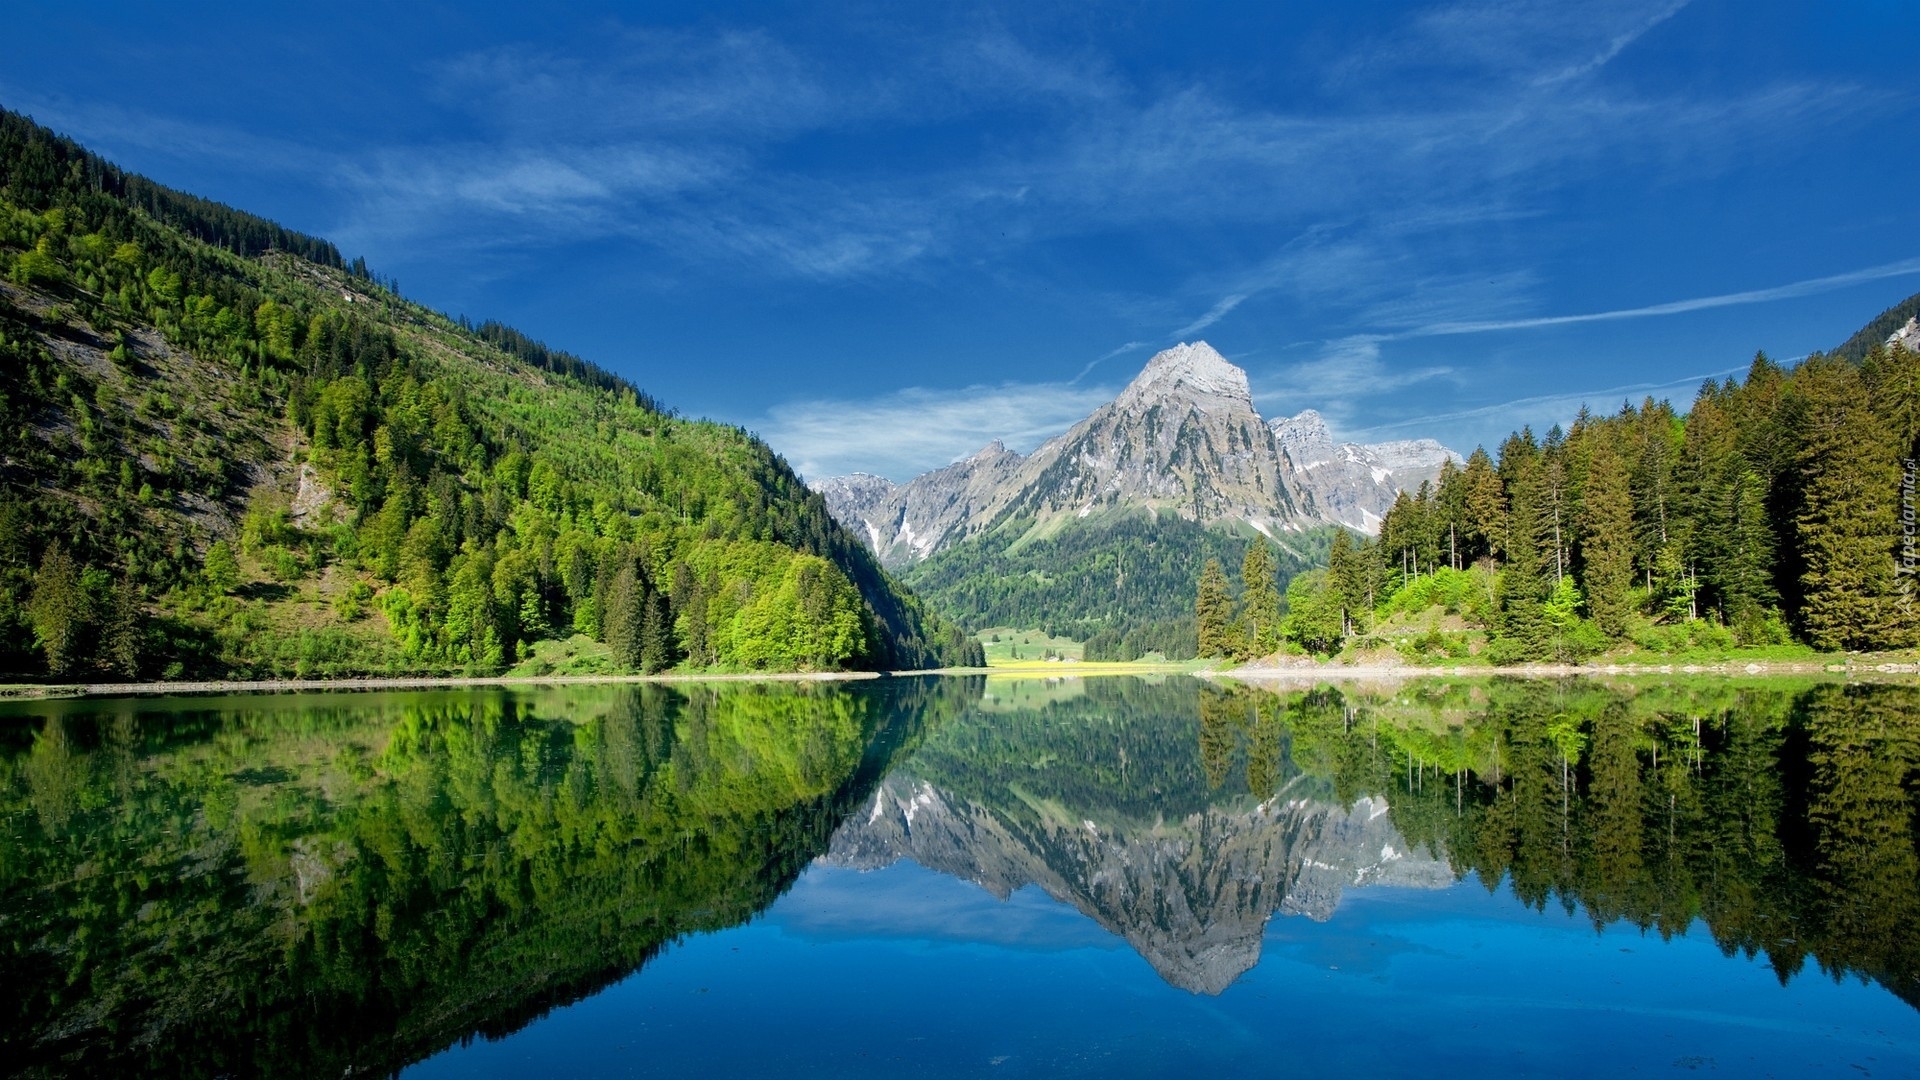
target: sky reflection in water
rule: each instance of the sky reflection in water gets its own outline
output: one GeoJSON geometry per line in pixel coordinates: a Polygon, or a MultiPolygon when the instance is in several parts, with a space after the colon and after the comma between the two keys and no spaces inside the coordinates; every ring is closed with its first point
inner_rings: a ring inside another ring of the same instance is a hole
{"type": "Polygon", "coordinates": [[[632,1075],[963,1076],[1157,1076],[1215,1069],[1233,1075],[1454,1075],[1491,1069],[1502,1075],[1608,1076],[1699,1071],[1727,1075],[1914,1075],[1920,1072],[1920,1013],[1870,983],[1803,973],[1783,989],[1764,960],[1724,957],[1700,924],[1669,941],[1618,922],[1596,934],[1585,915],[1524,907],[1504,886],[1491,895],[1473,878],[1443,891],[1390,888],[1353,890],[1330,923],[1276,915],[1264,934],[1262,962],[1217,998],[1171,987],[1117,937],[1031,886],[1003,902],[982,889],[906,862],[868,873],[818,864],[753,924],[687,941],[636,975],[509,1038],[456,1048],[408,1072],[410,1076],[632,1075]]]}

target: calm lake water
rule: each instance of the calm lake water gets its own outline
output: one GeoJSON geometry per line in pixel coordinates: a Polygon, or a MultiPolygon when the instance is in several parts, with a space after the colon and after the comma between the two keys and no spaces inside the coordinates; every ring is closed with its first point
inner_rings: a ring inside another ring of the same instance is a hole
{"type": "Polygon", "coordinates": [[[34,1075],[797,1076],[1524,1075],[1920,1075],[1920,688],[1808,682],[1429,681],[1277,692],[1175,678],[1035,681],[919,678],[846,685],[627,686],[0,703],[0,1070],[34,1075]]]}

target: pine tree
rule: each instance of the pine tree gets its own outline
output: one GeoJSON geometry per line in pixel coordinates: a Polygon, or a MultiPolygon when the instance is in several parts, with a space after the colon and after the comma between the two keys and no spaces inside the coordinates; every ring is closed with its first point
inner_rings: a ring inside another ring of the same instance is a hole
{"type": "Polygon", "coordinates": [[[1281,641],[1280,624],[1280,596],[1276,576],[1277,570],[1272,553],[1264,540],[1256,539],[1249,544],[1242,566],[1243,593],[1242,622],[1247,634],[1251,655],[1264,656],[1277,650],[1281,641]]]}
{"type": "Polygon", "coordinates": [[[1792,386],[1803,404],[1803,443],[1800,458],[1803,504],[1795,526],[1805,563],[1801,620],[1810,643],[1825,650],[1887,647],[1899,599],[1895,557],[1899,523],[1896,518],[1901,474],[1884,425],[1868,405],[1865,382],[1856,368],[1837,359],[1816,356],[1797,372],[1792,386]]]}
{"type": "Polygon", "coordinates": [[[1633,506],[1627,466],[1608,439],[1603,437],[1595,441],[1590,459],[1584,502],[1585,527],[1582,545],[1587,606],[1597,627],[1611,639],[1625,637],[1630,610],[1633,572],[1633,506]]]}
{"type": "Polygon", "coordinates": [[[1199,655],[1203,657],[1224,657],[1232,655],[1235,651],[1231,630],[1233,602],[1227,578],[1218,560],[1210,558],[1204,566],[1198,583],[1195,610],[1198,632],[1199,655]]]}

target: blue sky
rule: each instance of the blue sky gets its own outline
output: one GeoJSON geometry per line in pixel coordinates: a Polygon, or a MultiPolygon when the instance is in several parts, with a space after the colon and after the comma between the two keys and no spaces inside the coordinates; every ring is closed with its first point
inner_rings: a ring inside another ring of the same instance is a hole
{"type": "Polygon", "coordinates": [[[1158,347],[1202,337],[1247,369],[1266,416],[1318,407],[1342,434],[1371,440],[1434,435],[1459,449],[1650,393],[1688,402],[1703,375],[1742,370],[1757,348],[1784,359],[1831,346],[1920,286],[1918,2],[1603,3],[940,5],[821,4],[581,6],[559,14],[534,6],[14,4],[0,100],[155,178],[329,237],[434,308],[504,321],[628,376],[674,406],[758,430],[809,476],[861,469],[903,479],[1001,438],[1025,450],[1115,393],[1158,347]]]}

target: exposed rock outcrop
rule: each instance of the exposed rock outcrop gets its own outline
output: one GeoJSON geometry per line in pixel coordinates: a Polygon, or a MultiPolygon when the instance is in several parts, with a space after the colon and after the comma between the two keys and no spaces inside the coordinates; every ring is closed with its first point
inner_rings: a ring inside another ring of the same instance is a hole
{"type": "Polygon", "coordinates": [[[1335,444],[1316,412],[1268,424],[1255,409],[1246,373],[1201,341],[1157,353],[1119,396],[1024,458],[995,441],[973,456],[899,485],[862,473],[815,482],[835,517],[867,541],[886,564],[897,567],[1016,519],[1035,531],[1056,528],[1062,518],[1080,518],[1111,509],[1144,507],[1204,524],[1243,523],[1269,535],[1334,522],[1373,532],[1396,493],[1437,476],[1442,462],[1459,456],[1429,439],[1373,445],[1335,444]]]}
{"type": "Polygon", "coordinates": [[[1377,533],[1382,518],[1400,491],[1416,492],[1422,482],[1436,482],[1446,461],[1462,462],[1460,455],[1432,439],[1404,440],[1374,444],[1336,443],[1319,412],[1308,409],[1292,417],[1272,420],[1269,427],[1297,470],[1300,485],[1311,494],[1318,509],[1328,519],[1368,533],[1377,533]]]}

